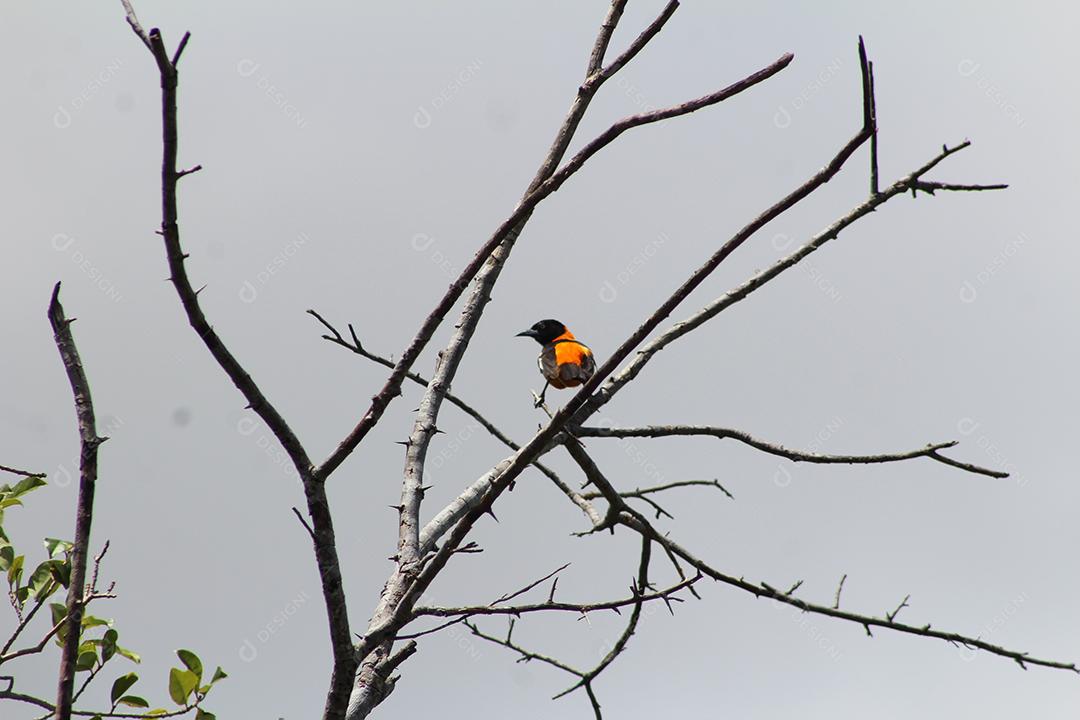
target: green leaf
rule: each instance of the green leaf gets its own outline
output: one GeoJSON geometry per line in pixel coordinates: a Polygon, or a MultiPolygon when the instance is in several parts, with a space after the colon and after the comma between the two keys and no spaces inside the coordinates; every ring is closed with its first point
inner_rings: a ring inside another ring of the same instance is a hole
{"type": "Polygon", "coordinates": [[[55,561],[51,560],[46,560],[39,565],[33,572],[28,582],[29,591],[36,599],[42,599],[51,593],[47,592],[53,584],[53,568],[55,561]]]}
{"type": "Polygon", "coordinates": [[[15,557],[15,549],[9,544],[7,544],[0,548],[0,571],[6,572],[14,561],[15,557]]]}
{"type": "Polygon", "coordinates": [[[51,538],[45,538],[43,542],[50,559],[58,558],[61,555],[67,555],[73,550],[73,543],[61,539],[51,538]]]}
{"type": "Polygon", "coordinates": [[[43,476],[30,476],[23,479],[12,488],[8,496],[14,498],[18,497],[47,484],[43,476]]]}
{"type": "MultiPolygon", "coordinates": [[[[114,706],[120,701],[126,691],[132,687],[139,679],[137,674],[133,672],[118,677],[113,683],[110,694],[110,699],[114,706]]],[[[148,707],[148,705],[142,705],[139,707],[148,707]]]]}
{"type": "Polygon", "coordinates": [[[216,716],[213,714],[205,711],[200,708],[198,708],[196,713],[195,720],[216,720],[216,716]]]}
{"type": "Polygon", "coordinates": [[[87,614],[83,616],[81,623],[83,630],[101,626],[111,626],[112,621],[87,614]]]}
{"type": "Polygon", "coordinates": [[[187,705],[187,700],[189,696],[198,684],[198,679],[196,675],[188,670],[182,670],[178,668],[172,668],[170,671],[168,688],[170,696],[177,705],[187,705]]]}
{"type": "Polygon", "coordinates": [[[102,638],[102,661],[106,662],[112,658],[116,652],[118,634],[116,630],[110,628],[104,634],[102,638]]]}
{"type": "Polygon", "coordinates": [[[201,680],[203,670],[201,662],[197,655],[192,651],[184,649],[178,649],[176,653],[181,662],[197,677],[197,685],[201,680]]]}
{"type": "Polygon", "coordinates": [[[120,655],[137,664],[141,663],[141,657],[136,653],[126,648],[117,645],[116,652],[120,655]]]}
{"type": "Polygon", "coordinates": [[[212,685],[218,681],[227,678],[228,676],[222,669],[219,665],[216,669],[211,679],[210,684],[212,685]]]}
{"type": "Polygon", "coordinates": [[[139,696],[127,695],[120,698],[117,702],[130,707],[145,708],[149,707],[148,701],[139,696]]]}
{"type": "Polygon", "coordinates": [[[11,563],[8,569],[7,574],[9,585],[13,590],[20,585],[23,572],[23,567],[25,556],[19,554],[11,563]]]}
{"type": "Polygon", "coordinates": [[[67,615],[67,610],[65,605],[60,603],[50,603],[50,609],[53,628],[60,624],[60,627],[55,637],[57,645],[63,646],[63,639],[66,635],[66,623],[61,626],[61,622],[67,615]]]}
{"type": "Polygon", "coordinates": [[[151,710],[144,714],[144,717],[150,717],[164,715],[168,713],[167,709],[160,708],[156,708],[158,709],[151,710]]]}
{"type": "Polygon", "coordinates": [[[98,657],[96,651],[93,649],[85,651],[80,651],[76,663],[76,672],[90,671],[97,663],[98,657]]]}

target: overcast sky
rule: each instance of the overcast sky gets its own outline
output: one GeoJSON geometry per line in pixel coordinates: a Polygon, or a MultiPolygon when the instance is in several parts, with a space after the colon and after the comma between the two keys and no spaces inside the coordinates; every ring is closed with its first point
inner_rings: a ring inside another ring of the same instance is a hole
{"type": "MultiPolygon", "coordinates": [[[[901,617],[1059,660],[1080,660],[1076,434],[1079,403],[1075,207],[1080,103],[1074,88],[1076,5],[1064,2],[835,3],[685,3],[660,36],[597,95],[574,147],[624,115],[676,103],[718,89],[792,51],[796,60],[776,77],[717,107],[625,134],[540,207],[516,248],[452,389],[521,441],[541,422],[528,391],[540,387],[534,342],[512,336],[544,316],[564,320],[603,360],[719,243],[826,163],[861,123],[856,36],[863,34],[875,66],[883,185],[968,137],[975,144],[934,171],[935,180],[1010,183],[1007,192],[896,198],[791,272],[662,353],[603,413],[614,425],[691,422],[735,427],[792,447],[847,454],[910,450],[932,441],[961,440],[951,457],[1013,472],[1006,481],[975,476],[925,460],[883,467],[803,467],[717,440],[587,441],[599,464],[621,488],[687,479],[719,479],[736,497],[684,489],[667,498],[672,536],[727,573],[779,586],[803,579],[802,597],[827,603],[845,572],[844,607],[880,616],[912,595],[901,617]]],[[[122,643],[143,654],[141,693],[167,705],[165,677],[176,647],[187,647],[231,673],[206,704],[222,718],[313,718],[321,712],[331,658],[311,543],[289,510],[304,499],[284,456],[189,328],[170,284],[160,240],[158,76],[151,57],[125,24],[119,2],[67,3],[41,0],[0,9],[0,71],[6,100],[0,136],[0,240],[3,244],[0,463],[49,472],[51,484],[7,515],[9,534],[33,555],[41,537],[72,535],[78,446],[72,401],[44,312],[57,279],[92,386],[103,445],[93,543],[113,542],[103,570],[121,596],[92,610],[116,620],[122,643]]],[[[137,5],[145,27],[161,27],[169,45],[193,33],[181,65],[181,165],[206,168],[181,182],[181,226],[191,274],[212,323],[319,460],[357,421],[387,371],[324,343],[306,308],[355,327],[371,351],[397,355],[450,281],[520,198],[578,87],[606,2],[142,2],[137,5]]],[[[649,609],[627,652],[596,684],[607,718],[1075,717],[1080,691],[1076,676],[895,634],[802,614],[711,583],[700,601],[649,609]]],[[[437,603],[483,603],[573,560],[558,587],[566,601],[623,596],[637,565],[636,545],[626,533],[575,539],[584,519],[538,473],[527,473],[475,535],[486,552],[455,559],[431,591],[437,603]]],[[[424,641],[379,717],[592,717],[584,696],[550,700],[570,679],[456,631],[424,641]]],[[[353,630],[362,630],[391,567],[404,440],[419,394],[413,385],[330,484],[353,630]]],[[[753,238],[673,315],[680,320],[856,205],[867,196],[867,151],[861,150],[829,185],[753,238]]],[[[430,457],[426,518],[505,453],[466,417],[447,406],[430,457]]],[[[584,667],[598,660],[621,631],[620,617],[521,621],[516,639],[584,667]]],[[[632,0],[612,46],[619,52],[661,8],[660,0],[632,0]]],[[[17,687],[52,695],[56,654],[23,666],[17,687]]],[[[428,375],[451,320],[414,368],[428,375]]],[[[564,452],[548,458],[570,481],[580,480],[564,452]]],[[[32,717],[28,706],[4,706],[4,718],[32,717]]]]}

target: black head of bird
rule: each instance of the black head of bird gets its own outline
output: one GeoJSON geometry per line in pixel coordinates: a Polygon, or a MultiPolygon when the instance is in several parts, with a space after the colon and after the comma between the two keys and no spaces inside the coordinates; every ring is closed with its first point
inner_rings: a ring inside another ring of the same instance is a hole
{"type": "Polygon", "coordinates": [[[527,330],[517,334],[520,337],[530,337],[537,341],[540,345],[547,345],[568,332],[566,326],[562,323],[553,319],[546,319],[537,322],[527,330]]]}

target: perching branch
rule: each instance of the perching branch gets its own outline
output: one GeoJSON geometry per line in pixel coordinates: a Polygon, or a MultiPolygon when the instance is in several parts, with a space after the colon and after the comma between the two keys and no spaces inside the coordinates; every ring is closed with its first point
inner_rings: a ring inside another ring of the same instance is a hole
{"type": "Polygon", "coordinates": [[[66,628],[59,671],[56,710],[56,720],[67,720],[71,717],[76,667],[85,603],[84,595],[96,480],[98,446],[108,438],[97,436],[94,410],[89,385],[70,328],[71,320],[66,318],[59,299],[60,285],[59,281],[54,287],[48,311],[48,317],[54,333],[55,342],[72,388],[80,436],[80,479],[71,562],[71,571],[66,606],[66,628]]]}
{"type": "MultiPolygon", "coordinates": [[[[390,359],[372,352],[365,348],[360,341],[352,325],[348,325],[351,340],[346,340],[340,331],[314,310],[306,311],[322,324],[331,334],[322,334],[322,338],[371,361],[392,369],[395,365],[390,359]]],[[[456,406],[483,427],[489,434],[511,450],[517,451],[521,447],[502,431],[482,413],[453,393],[447,390],[445,397],[446,401],[456,406]]],[[[537,461],[532,464],[551,481],[566,496],[588,514],[590,510],[588,501],[566,484],[549,466],[537,461]]],[[[409,380],[424,387],[428,386],[428,380],[414,372],[410,371],[405,374],[409,380]]]]}
{"type": "Polygon", "coordinates": [[[747,433],[734,429],[718,427],[685,425],[654,425],[643,427],[611,428],[601,427],[577,427],[574,432],[579,437],[619,438],[636,437],[709,436],[721,439],[733,439],[763,452],[793,461],[820,464],[874,464],[889,463],[924,457],[975,473],[997,478],[1006,478],[1009,474],[951,460],[941,455],[938,451],[956,446],[959,441],[952,441],[929,444],[922,448],[905,452],[864,455],[835,455],[805,452],[791,449],[755,438],[747,433]]]}

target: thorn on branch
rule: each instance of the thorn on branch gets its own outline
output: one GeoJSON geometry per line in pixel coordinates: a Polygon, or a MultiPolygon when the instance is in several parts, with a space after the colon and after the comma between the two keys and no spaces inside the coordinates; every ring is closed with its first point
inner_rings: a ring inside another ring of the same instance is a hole
{"type": "MultiPolygon", "coordinates": [[[[181,170],[176,173],[176,179],[178,180],[183,177],[188,175],[193,174],[203,169],[203,167],[200,163],[190,168],[181,170]]],[[[186,40],[187,35],[185,35],[186,40]]]]}

